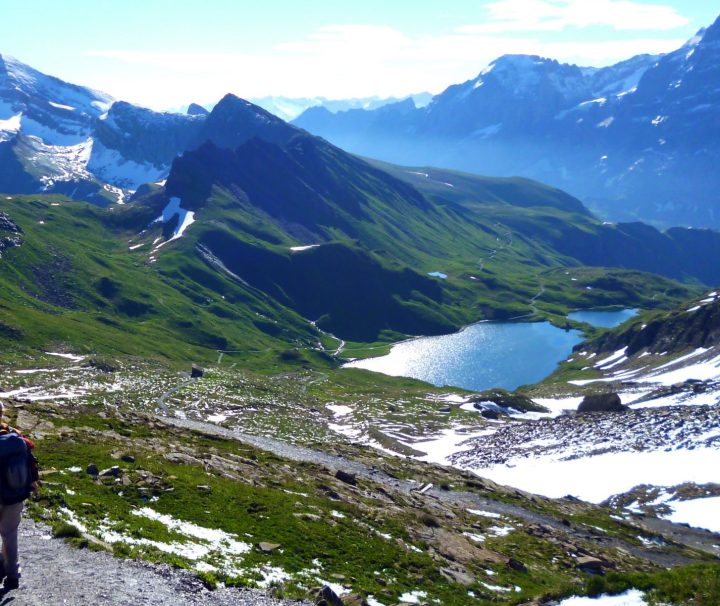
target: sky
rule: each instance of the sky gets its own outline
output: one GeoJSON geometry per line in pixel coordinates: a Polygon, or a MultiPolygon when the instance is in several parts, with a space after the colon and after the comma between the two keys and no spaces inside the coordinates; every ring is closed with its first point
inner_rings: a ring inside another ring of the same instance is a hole
{"type": "Polygon", "coordinates": [[[225,0],[0,0],[2,19],[1,54],[11,55],[43,72],[108,93],[115,97],[158,110],[179,108],[191,102],[212,104],[229,91],[247,99],[264,96],[348,98],[401,96],[424,91],[439,93],[450,85],[471,79],[499,55],[511,53],[535,54],[580,65],[605,66],[641,53],[660,53],[674,50],[718,17],[720,5],[710,0],[447,0],[271,0],[267,1],[225,0]]]}

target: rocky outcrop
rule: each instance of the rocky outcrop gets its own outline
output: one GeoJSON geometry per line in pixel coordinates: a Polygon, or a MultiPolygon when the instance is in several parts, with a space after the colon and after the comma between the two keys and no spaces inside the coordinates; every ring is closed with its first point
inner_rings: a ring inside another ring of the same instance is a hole
{"type": "Polygon", "coordinates": [[[627,410],[627,407],[623,406],[620,397],[617,393],[606,393],[602,394],[594,394],[585,396],[583,400],[578,407],[577,413],[603,412],[623,412],[627,410]]]}
{"type": "Polygon", "coordinates": [[[23,241],[21,235],[23,232],[21,228],[4,212],[0,212],[0,232],[8,232],[13,235],[0,237],[0,257],[2,257],[2,253],[7,249],[20,246],[23,241]]]}

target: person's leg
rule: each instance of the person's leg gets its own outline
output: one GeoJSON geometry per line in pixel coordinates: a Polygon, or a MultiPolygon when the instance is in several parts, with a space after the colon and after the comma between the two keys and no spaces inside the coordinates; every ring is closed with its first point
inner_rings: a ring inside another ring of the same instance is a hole
{"type": "Polygon", "coordinates": [[[23,508],[23,502],[11,505],[5,505],[0,508],[0,537],[2,537],[2,557],[7,578],[12,579],[19,579],[20,573],[18,559],[18,528],[21,520],[21,516],[23,508]]]}

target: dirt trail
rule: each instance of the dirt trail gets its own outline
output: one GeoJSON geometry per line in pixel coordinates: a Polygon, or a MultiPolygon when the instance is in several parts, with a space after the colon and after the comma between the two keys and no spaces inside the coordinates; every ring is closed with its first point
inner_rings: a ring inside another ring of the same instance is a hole
{"type": "MultiPolygon", "coordinates": [[[[570,525],[564,520],[515,505],[484,497],[474,492],[448,491],[432,488],[423,494],[428,497],[459,507],[477,509],[508,516],[533,524],[547,526],[568,535],[594,543],[603,548],[613,547],[623,549],[638,557],[662,566],[673,566],[690,563],[695,561],[683,555],[639,546],[614,538],[585,527],[570,525]]],[[[159,417],[161,421],[171,425],[239,441],[297,462],[306,462],[324,466],[332,470],[341,470],[353,473],[358,477],[376,482],[387,489],[406,494],[418,491],[417,482],[395,478],[379,469],[336,455],[290,444],[268,437],[254,436],[208,423],[183,419],[159,417]]],[[[700,550],[717,557],[720,553],[717,546],[720,541],[720,536],[707,531],[692,529],[660,520],[650,531],[661,535],[670,542],[700,550]]]]}
{"type": "Polygon", "coordinates": [[[82,606],[110,605],[125,606],[140,604],[147,606],[276,606],[303,606],[301,602],[277,600],[260,591],[222,588],[209,592],[194,574],[186,571],[129,560],[120,560],[108,553],[74,549],[60,540],[53,539],[47,526],[24,519],[20,529],[20,559],[23,573],[19,589],[7,592],[0,591],[0,606],[54,606],[59,605],[82,606]]]}

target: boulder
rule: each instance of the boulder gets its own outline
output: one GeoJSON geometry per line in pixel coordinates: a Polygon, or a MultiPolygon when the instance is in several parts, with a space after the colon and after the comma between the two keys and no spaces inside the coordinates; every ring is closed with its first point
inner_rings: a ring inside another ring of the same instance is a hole
{"type": "Polygon", "coordinates": [[[122,472],[119,466],[113,466],[113,467],[100,471],[99,476],[102,477],[119,477],[122,473],[122,472]]]}
{"type": "Polygon", "coordinates": [[[578,407],[577,413],[602,412],[623,412],[627,410],[627,407],[623,406],[620,397],[617,393],[607,393],[603,394],[594,394],[585,396],[583,400],[578,407]]]}
{"type": "Polygon", "coordinates": [[[93,463],[92,463],[87,466],[86,473],[89,475],[94,476],[98,476],[99,472],[99,470],[97,466],[93,463]]]}
{"type": "Polygon", "coordinates": [[[309,591],[310,596],[316,606],[344,606],[343,602],[331,588],[327,585],[319,588],[314,588],[309,591]]]}
{"type": "Polygon", "coordinates": [[[507,564],[510,568],[518,572],[522,572],[524,573],[528,571],[527,566],[522,562],[512,557],[508,560],[507,564]]]}
{"type": "Polygon", "coordinates": [[[193,364],[191,368],[191,378],[202,378],[204,375],[205,370],[201,367],[194,364],[193,364]]]}
{"type": "Polygon", "coordinates": [[[341,470],[338,470],[335,475],[335,478],[345,483],[355,486],[357,485],[357,479],[355,474],[341,470]]]}
{"type": "Polygon", "coordinates": [[[578,558],[576,562],[576,567],[584,572],[588,572],[596,574],[601,573],[605,566],[605,562],[601,559],[596,557],[590,556],[584,556],[578,558]]]}
{"type": "Polygon", "coordinates": [[[259,550],[264,553],[271,554],[282,546],[280,544],[265,542],[260,542],[258,545],[259,550]]]}

